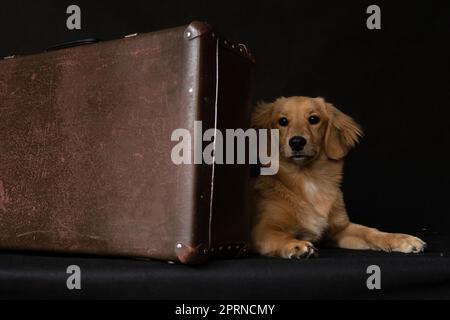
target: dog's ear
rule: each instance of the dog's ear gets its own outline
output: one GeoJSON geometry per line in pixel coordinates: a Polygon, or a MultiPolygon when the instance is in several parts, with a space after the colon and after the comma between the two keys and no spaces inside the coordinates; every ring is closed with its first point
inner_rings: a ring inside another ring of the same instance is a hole
{"type": "Polygon", "coordinates": [[[329,120],[324,142],[326,154],[330,159],[337,160],[343,159],[348,153],[358,142],[359,138],[363,136],[363,132],[360,126],[350,117],[346,115],[331,104],[325,102],[328,115],[329,115],[329,120]]]}
{"type": "Polygon", "coordinates": [[[274,103],[266,103],[262,102],[257,105],[252,115],[251,124],[252,128],[259,129],[271,129],[272,127],[273,117],[274,103]]]}

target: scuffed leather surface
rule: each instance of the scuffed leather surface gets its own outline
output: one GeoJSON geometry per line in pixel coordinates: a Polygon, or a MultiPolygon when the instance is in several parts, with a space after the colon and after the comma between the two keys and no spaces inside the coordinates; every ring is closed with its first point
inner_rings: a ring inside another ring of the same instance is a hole
{"type": "Polygon", "coordinates": [[[174,129],[188,126],[187,118],[181,111],[180,93],[183,52],[182,30],[127,39],[11,60],[0,64],[1,103],[0,179],[3,185],[3,209],[0,216],[0,247],[14,249],[28,249],[171,258],[174,247],[176,213],[183,214],[177,206],[178,171],[190,169],[173,166],[170,157],[170,135],[174,129]]]}
{"type": "MultiPolygon", "coordinates": [[[[216,71],[215,39],[202,37],[187,42],[185,35],[186,26],[131,38],[90,45],[4,61],[0,65],[0,248],[158,258],[166,260],[178,260],[175,250],[178,243],[193,247],[208,245],[211,166],[174,166],[170,157],[173,144],[170,140],[172,132],[180,127],[193,131],[194,120],[204,120],[204,130],[213,127],[216,71]]],[[[234,67],[239,78],[229,76],[219,83],[226,102],[220,104],[222,118],[244,115],[241,121],[223,122],[225,126],[248,126],[250,63],[235,53],[234,67]],[[234,96],[232,82],[245,84],[234,96]]],[[[223,243],[240,243],[246,241],[247,214],[242,196],[224,210],[216,207],[217,214],[233,217],[213,229],[223,243]]],[[[246,191],[247,177],[238,176],[243,170],[222,177],[219,171],[218,177],[226,188],[233,188],[233,184],[245,184],[233,189],[246,191]]],[[[198,23],[190,28],[202,26],[198,23]]]]}

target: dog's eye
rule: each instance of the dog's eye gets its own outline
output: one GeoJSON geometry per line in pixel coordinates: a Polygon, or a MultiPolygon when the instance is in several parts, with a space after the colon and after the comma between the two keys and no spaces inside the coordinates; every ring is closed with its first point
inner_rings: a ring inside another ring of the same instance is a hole
{"type": "Polygon", "coordinates": [[[285,127],[287,126],[289,122],[287,118],[284,117],[279,120],[279,125],[285,127]]]}
{"type": "Polygon", "coordinates": [[[320,122],[320,118],[317,116],[310,116],[308,120],[311,125],[315,125],[319,123],[320,122]]]}

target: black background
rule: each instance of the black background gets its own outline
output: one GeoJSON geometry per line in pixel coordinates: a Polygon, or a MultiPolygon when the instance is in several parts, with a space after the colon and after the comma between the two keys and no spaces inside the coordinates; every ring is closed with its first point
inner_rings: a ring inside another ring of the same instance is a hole
{"type": "Polygon", "coordinates": [[[354,221],[391,231],[418,231],[425,228],[432,231],[446,231],[450,225],[450,217],[447,206],[450,180],[448,154],[450,130],[449,91],[450,51],[447,45],[450,39],[450,7],[443,2],[376,1],[200,1],[113,1],[19,1],[3,2],[0,6],[0,56],[31,54],[59,43],[90,37],[107,40],[138,32],[146,32],[186,24],[193,20],[207,21],[215,25],[231,39],[248,44],[257,58],[254,100],[272,100],[279,96],[302,95],[323,96],[353,117],[364,127],[366,135],[360,145],[349,157],[346,168],[344,191],[350,215],[354,221]],[[78,4],[82,10],[82,31],[69,31],[66,27],[66,7],[71,4],[78,4]],[[379,4],[382,10],[382,30],[371,31],[366,28],[366,9],[371,4],[379,4]]]}

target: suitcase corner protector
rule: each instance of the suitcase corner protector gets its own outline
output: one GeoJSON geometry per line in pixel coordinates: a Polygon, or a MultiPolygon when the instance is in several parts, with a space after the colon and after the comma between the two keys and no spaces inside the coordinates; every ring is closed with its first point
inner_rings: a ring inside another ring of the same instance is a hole
{"type": "Polygon", "coordinates": [[[197,21],[192,21],[188,26],[185,31],[185,36],[186,40],[192,40],[209,34],[213,32],[213,27],[209,24],[205,22],[197,21]]]}
{"type": "Polygon", "coordinates": [[[189,265],[196,265],[204,263],[208,260],[209,256],[209,252],[206,245],[202,244],[195,247],[184,244],[180,242],[176,244],[175,252],[178,259],[181,263],[189,265]]]}

